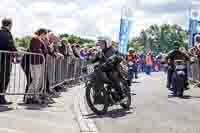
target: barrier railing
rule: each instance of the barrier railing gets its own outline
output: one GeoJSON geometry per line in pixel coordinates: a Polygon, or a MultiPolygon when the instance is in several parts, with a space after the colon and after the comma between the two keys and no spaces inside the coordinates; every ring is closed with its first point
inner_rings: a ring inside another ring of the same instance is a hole
{"type": "Polygon", "coordinates": [[[188,72],[188,76],[190,80],[196,82],[200,82],[200,67],[199,60],[196,56],[194,59],[194,63],[189,65],[188,70],[189,68],[188,72]]]}
{"type": "Polygon", "coordinates": [[[62,59],[63,58],[56,58],[52,56],[47,56],[47,61],[46,59],[47,66],[47,70],[48,78],[50,86],[51,89],[57,86],[59,86],[65,83],[66,82],[79,79],[81,76],[81,69],[83,66],[85,62],[86,61],[77,58],[71,57],[66,57],[62,59]]]}
{"type": "Polygon", "coordinates": [[[37,75],[42,75],[42,78],[40,78],[40,82],[42,85],[40,88],[40,93],[44,93],[46,90],[45,91],[46,86],[46,82],[48,79],[49,83],[49,88],[53,88],[62,84],[68,81],[79,79],[81,76],[81,69],[85,63],[85,61],[77,58],[69,57],[63,58],[65,59],[56,58],[52,56],[47,56],[45,59],[44,55],[40,54],[33,53],[27,52],[16,52],[4,51],[0,51],[0,63],[1,61],[0,70],[0,87],[4,89],[0,90],[0,95],[16,95],[35,94],[35,92],[29,92],[29,87],[32,81],[33,76],[37,75]],[[34,70],[33,66],[40,66],[39,71],[36,70],[37,73],[32,73],[34,70]]]}
{"type": "Polygon", "coordinates": [[[45,77],[45,57],[41,54],[32,53],[26,52],[16,52],[4,51],[0,51],[0,63],[1,61],[0,68],[0,95],[38,95],[42,94],[46,91],[45,82],[46,78],[45,77]],[[35,89],[35,84],[40,88],[35,89]],[[32,76],[36,76],[37,75],[34,80],[32,78],[32,76]],[[31,86],[27,86],[30,85],[32,79],[33,82],[31,86]],[[37,71],[41,71],[38,74],[37,71]],[[38,78],[40,79],[35,79],[38,78]]]}
{"type": "Polygon", "coordinates": [[[78,83],[77,81],[83,77],[82,68],[85,67],[91,67],[88,65],[86,60],[82,60],[78,58],[72,57],[66,57],[58,58],[54,56],[48,55],[46,57],[42,54],[33,53],[27,52],[16,52],[4,51],[0,51],[0,63],[1,61],[0,70],[0,95],[24,95],[24,100],[28,99],[27,95],[28,96],[43,96],[40,98],[47,97],[52,97],[51,92],[55,87],[60,86],[69,81],[74,81],[76,82],[69,82],[74,84],[78,83]]]}

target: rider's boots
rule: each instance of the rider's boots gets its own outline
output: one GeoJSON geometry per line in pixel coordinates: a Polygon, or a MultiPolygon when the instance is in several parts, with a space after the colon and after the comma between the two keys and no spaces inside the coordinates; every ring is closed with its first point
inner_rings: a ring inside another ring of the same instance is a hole
{"type": "Polygon", "coordinates": [[[128,86],[131,86],[131,80],[127,80],[128,84],[128,86]]]}

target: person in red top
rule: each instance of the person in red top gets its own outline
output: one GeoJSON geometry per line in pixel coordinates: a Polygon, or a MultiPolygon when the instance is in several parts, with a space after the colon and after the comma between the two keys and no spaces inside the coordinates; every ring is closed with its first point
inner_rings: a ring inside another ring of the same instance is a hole
{"type": "Polygon", "coordinates": [[[146,56],[146,74],[149,75],[151,74],[151,72],[153,64],[153,55],[151,50],[149,50],[146,56]]]}
{"type": "Polygon", "coordinates": [[[127,56],[128,66],[128,75],[129,85],[130,85],[133,78],[137,79],[138,78],[137,73],[137,60],[138,58],[136,53],[134,49],[133,48],[129,48],[128,57],[127,56]]]}
{"type": "Polygon", "coordinates": [[[128,57],[128,61],[133,61],[131,62],[136,63],[137,59],[138,59],[137,56],[137,55],[133,48],[129,48],[128,57]]]}

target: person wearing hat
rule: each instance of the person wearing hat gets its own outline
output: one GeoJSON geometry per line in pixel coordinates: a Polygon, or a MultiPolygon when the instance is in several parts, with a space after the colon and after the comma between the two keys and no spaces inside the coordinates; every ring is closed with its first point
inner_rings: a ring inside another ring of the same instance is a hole
{"type": "MultiPolygon", "coordinates": [[[[174,42],[175,49],[169,52],[166,57],[166,60],[168,64],[167,80],[167,88],[171,89],[169,88],[171,88],[172,76],[175,68],[174,63],[175,60],[179,60],[190,61],[190,57],[180,49],[180,43],[177,41],[174,42]]],[[[185,84],[187,88],[188,82],[185,83],[185,84]]],[[[186,71],[186,79],[187,77],[187,69],[186,71]]],[[[187,79],[186,80],[187,82],[187,79]]]]}

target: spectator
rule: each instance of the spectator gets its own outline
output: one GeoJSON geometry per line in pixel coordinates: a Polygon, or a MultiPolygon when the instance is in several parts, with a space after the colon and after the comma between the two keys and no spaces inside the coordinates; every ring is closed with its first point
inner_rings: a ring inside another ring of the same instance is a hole
{"type": "MultiPolygon", "coordinates": [[[[25,93],[28,93],[28,90],[30,85],[32,81],[30,69],[31,59],[31,55],[27,54],[26,53],[23,57],[21,64],[21,66],[23,70],[24,71],[26,76],[27,82],[25,93]]],[[[53,56],[54,55],[53,50],[52,52],[50,48],[49,45],[50,47],[49,36],[48,36],[50,32],[49,30],[48,33],[45,39],[44,37],[41,41],[43,41],[45,49],[48,49],[48,53],[53,56]]],[[[49,95],[50,94],[53,92],[50,89],[50,85],[49,81],[50,83],[48,76],[44,76],[46,77],[46,91],[49,95]]],[[[48,103],[54,103],[54,100],[53,99],[49,97],[50,98],[46,99],[43,100],[47,100],[48,103]]],[[[34,101],[31,100],[33,99],[29,99],[28,102],[25,101],[27,100],[25,100],[27,96],[25,94],[24,98],[24,102],[29,103],[34,102],[34,101]]],[[[33,38],[37,38],[37,35],[35,34],[34,33],[33,38]]],[[[29,52],[31,52],[29,48],[28,51],[29,52]]],[[[45,57],[46,59],[46,54],[45,57]]],[[[43,97],[46,98],[48,97],[43,97]]]]}
{"type": "MultiPolygon", "coordinates": [[[[64,59],[65,50],[64,47],[65,47],[63,42],[62,42],[60,38],[53,33],[51,33],[53,32],[49,33],[48,38],[49,42],[49,46],[50,54],[52,57],[49,56],[48,63],[49,64],[48,71],[48,80],[49,78],[51,82],[49,83],[51,86],[56,84],[56,82],[60,82],[60,81],[64,75],[63,75],[64,73],[60,70],[64,67],[62,61],[59,59],[64,59]]],[[[47,89],[48,94],[52,97],[59,97],[60,95],[58,88],[60,87],[50,88],[49,86],[49,89],[47,89]]]]}
{"type": "Polygon", "coordinates": [[[46,62],[49,67],[47,67],[47,72],[45,78],[46,76],[46,91],[49,96],[49,97],[50,98],[46,99],[49,103],[53,103],[55,102],[52,98],[52,96],[54,96],[58,97],[59,95],[54,89],[50,88],[52,77],[54,77],[53,75],[55,74],[54,67],[53,63],[56,64],[54,63],[56,62],[52,62],[52,58],[58,57],[57,56],[55,52],[57,52],[54,49],[54,44],[57,40],[57,38],[50,30],[46,31],[49,33],[47,34],[46,38],[43,38],[43,39],[46,49],[48,49],[48,55],[50,55],[45,58],[48,59],[47,62],[46,62]]]}
{"type": "Polygon", "coordinates": [[[66,47],[67,57],[67,61],[68,67],[67,68],[68,76],[66,78],[70,80],[71,79],[73,75],[74,65],[74,58],[75,58],[72,48],[72,44],[68,43],[67,43],[66,47]]]}
{"type": "MultiPolygon", "coordinates": [[[[28,92],[34,94],[34,95],[35,96],[31,97],[26,96],[25,98],[25,102],[30,103],[28,102],[41,103],[41,100],[39,96],[40,89],[42,88],[42,84],[44,80],[43,78],[44,76],[44,71],[45,69],[43,65],[42,65],[44,62],[43,58],[39,55],[32,55],[31,58],[31,62],[30,69],[32,81],[29,87],[28,92]]],[[[37,36],[32,38],[30,45],[30,52],[42,54],[43,54],[45,57],[48,51],[47,47],[46,47],[44,42],[43,39],[45,39],[47,35],[47,31],[48,30],[40,28],[36,33],[37,36]]]]}
{"type": "Polygon", "coordinates": [[[82,48],[80,52],[80,59],[84,60],[85,58],[85,52],[83,48],[82,48]]]}
{"type": "Polygon", "coordinates": [[[74,44],[73,46],[72,44],[72,49],[73,53],[76,58],[80,58],[80,46],[78,44],[74,44]]]}
{"type": "MultiPolygon", "coordinates": [[[[199,64],[198,68],[200,68],[200,35],[199,34],[195,36],[195,47],[191,50],[192,54],[193,52],[194,54],[198,59],[198,64],[199,64]]],[[[199,73],[198,75],[197,73],[198,77],[197,75],[197,80],[200,80],[200,74],[200,72],[195,72],[198,73],[199,73]]]]}
{"type": "Polygon", "coordinates": [[[64,38],[61,40],[61,46],[59,48],[60,53],[64,56],[67,57],[67,50],[68,40],[64,38]]]}
{"type": "Polygon", "coordinates": [[[88,51],[86,48],[87,55],[87,59],[93,59],[91,58],[95,56],[94,53],[95,52],[93,48],[90,48],[88,51]]]}
{"type": "Polygon", "coordinates": [[[146,74],[149,75],[151,74],[153,63],[153,55],[151,50],[149,50],[146,57],[146,74]]]}
{"type": "Polygon", "coordinates": [[[58,37],[57,36],[58,40],[59,41],[55,42],[56,52],[56,58],[57,56],[56,65],[56,71],[57,75],[56,73],[57,80],[55,81],[62,82],[63,78],[61,77],[65,76],[63,74],[65,73],[60,70],[64,70],[61,68],[64,68],[63,61],[66,56],[64,55],[66,51],[65,46],[65,40],[64,42],[58,37]]]}
{"type": "MultiPolygon", "coordinates": [[[[0,50],[9,51],[17,51],[16,47],[15,47],[13,38],[11,32],[10,33],[12,26],[12,20],[7,18],[6,18],[2,20],[2,26],[0,30],[0,50]]],[[[11,69],[12,71],[11,57],[10,55],[5,53],[1,53],[1,58],[0,75],[0,93],[5,93],[7,89],[10,79],[11,69]]],[[[1,95],[0,98],[0,104],[12,104],[11,102],[7,102],[6,98],[5,100],[5,95],[1,95]]]]}
{"type": "Polygon", "coordinates": [[[155,59],[155,70],[156,72],[160,71],[161,63],[161,55],[157,55],[155,59]]]}
{"type": "Polygon", "coordinates": [[[63,52],[59,50],[62,50],[60,48],[62,45],[61,39],[53,33],[51,33],[53,32],[49,33],[48,39],[49,37],[49,43],[50,45],[49,46],[50,50],[56,58],[64,58],[64,55],[60,53],[62,53],[63,52]]]}
{"type": "MultiPolygon", "coordinates": [[[[74,54],[77,59],[75,60],[75,64],[74,68],[75,66],[73,73],[75,79],[77,79],[78,78],[81,72],[81,68],[80,55],[80,51],[81,49],[79,44],[75,44],[75,46],[73,50],[74,50],[74,54]]],[[[78,80],[75,81],[77,82],[78,80]]]]}
{"type": "Polygon", "coordinates": [[[194,52],[196,56],[200,59],[200,35],[196,35],[195,40],[196,42],[195,43],[194,52]]]}
{"type": "MultiPolygon", "coordinates": [[[[32,81],[30,69],[31,59],[31,55],[27,54],[26,53],[23,57],[21,64],[21,66],[23,70],[25,73],[27,81],[25,93],[28,93],[28,90],[30,85],[32,81]]],[[[48,35],[47,38],[43,38],[43,40],[42,40],[45,45],[44,46],[50,45],[49,44],[48,35]]],[[[46,83],[47,93],[49,93],[49,81],[47,76],[46,81],[47,81],[46,83]]],[[[35,32],[32,38],[37,38],[37,36],[35,32]]],[[[49,47],[48,48],[48,52],[51,53],[49,47]]],[[[26,102],[25,100],[26,96],[25,94],[24,99],[25,103],[26,102]]],[[[31,52],[29,48],[28,51],[29,52],[31,52]]],[[[30,99],[29,102],[31,102],[30,99]]]]}
{"type": "Polygon", "coordinates": [[[67,49],[66,53],[67,51],[67,56],[73,58],[71,57],[75,57],[72,49],[72,45],[69,43],[66,44],[66,51],[67,49]]]}
{"type": "Polygon", "coordinates": [[[91,52],[86,49],[88,48],[83,48],[80,52],[80,58],[84,60],[84,59],[88,59],[90,54],[89,52],[91,52]]]}
{"type": "MultiPolygon", "coordinates": [[[[63,61],[62,59],[61,70],[65,70],[63,71],[65,72],[61,71],[62,79],[63,80],[67,78],[66,76],[68,73],[68,69],[67,71],[68,65],[68,57],[67,50],[68,40],[65,38],[64,37],[61,41],[61,46],[59,48],[60,53],[63,55],[64,59],[63,61]]],[[[60,87],[56,87],[61,89],[63,88],[60,87]]],[[[62,91],[58,89],[57,89],[57,91],[62,91]]]]}
{"type": "Polygon", "coordinates": [[[145,61],[144,57],[145,59],[144,54],[140,54],[139,57],[139,70],[140,72],[144,72],[145,65],[145,61]]]}
{"type": "Polygon", "coordinates": [[[156,69],[156,58],[154,54],[153,56],[153,62],[152,69],[151,69],[154,73],[156,71],[155,67],[156,69]]]}
{"type": "Polygon", "coordinates": [[[137,61],[138,57],[134,49],[130,48],[129,50],[128,57],[128,62],[132,62],[134,64],[130,67],[134,69],[128,70],[130,71],[129,74],[131,78],[132,81],[132,77],[133,78],[137,79],[138,78],[137,71],[137,61]],[[135,75],[134,76],[134,77],[131,76],[135,75]]]}
{"type": "MultiPolygon", "coordinates": [[[[31,64],[30,60],[31,62],[30,58],[31,60],[31,55],[29,54],[25,54],[22,59],[21,64],[21,66],[26,76],[27,82],[26,86],[25,93],[27,93],[30,85],[32,81],[30,69],[30,64],[31,64]]],[[[25,101],[26,95],[24,95],[24,99],[23,99],[25,103],[25,101]]],[[[38,35],[34,34],[33,37],[36,37],[38,35]]],[[[27,52],[30,52],[30,49],[28,49],[27,52]]]]}

